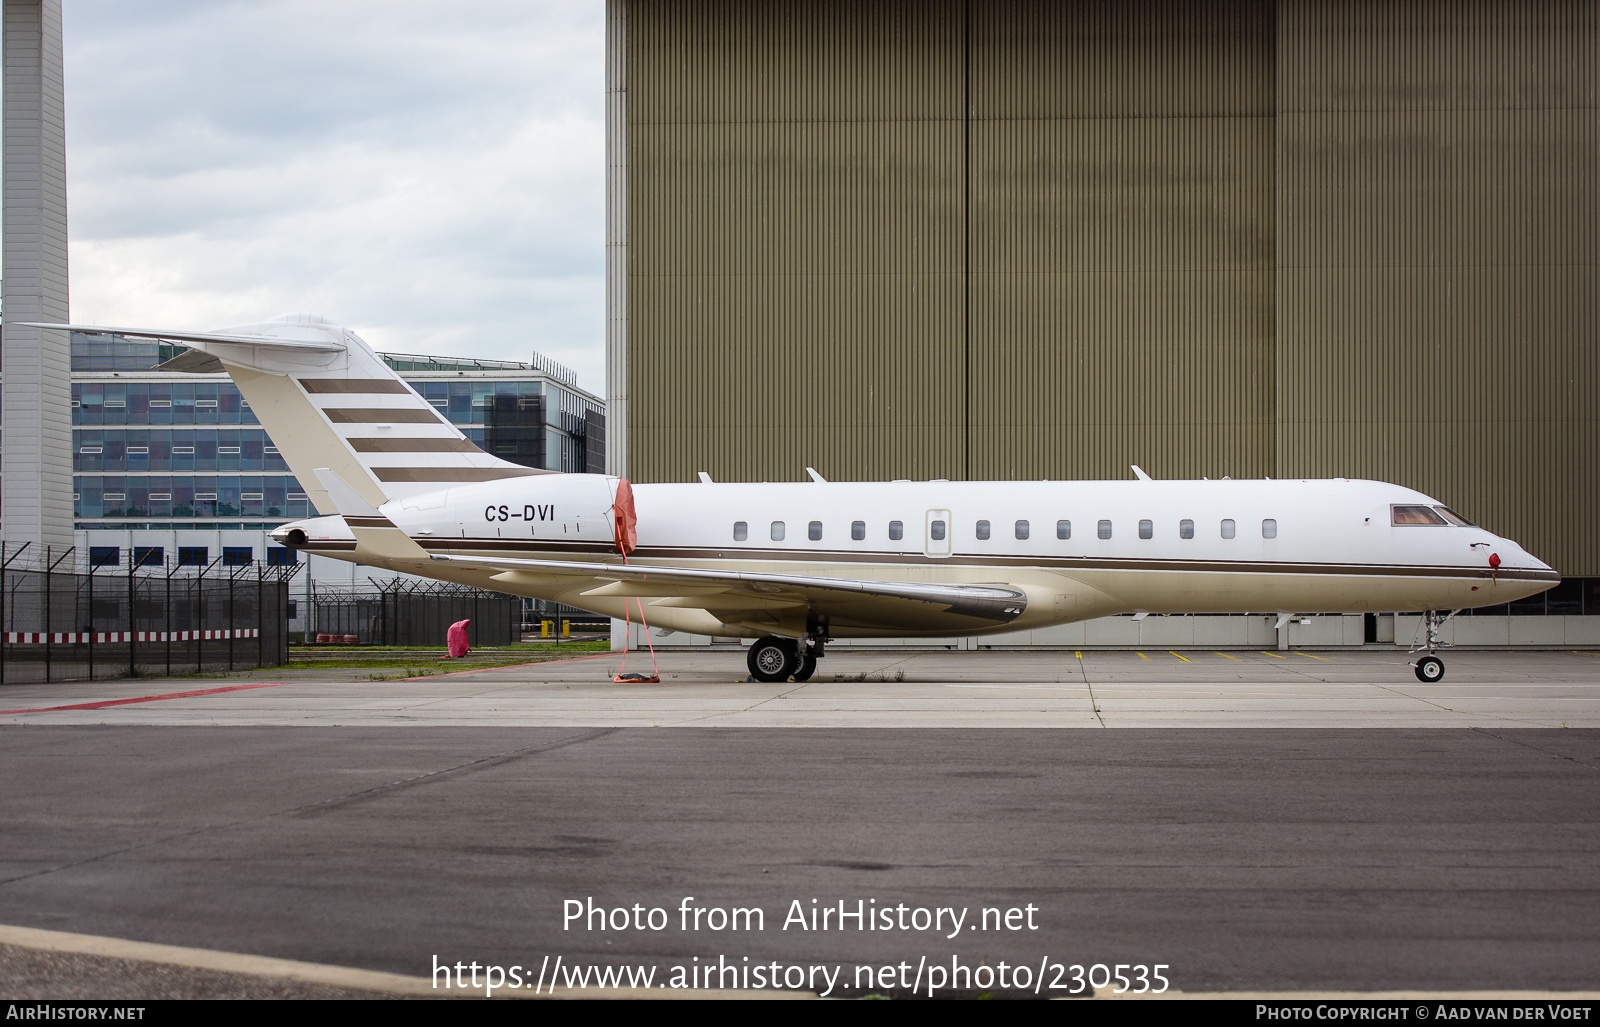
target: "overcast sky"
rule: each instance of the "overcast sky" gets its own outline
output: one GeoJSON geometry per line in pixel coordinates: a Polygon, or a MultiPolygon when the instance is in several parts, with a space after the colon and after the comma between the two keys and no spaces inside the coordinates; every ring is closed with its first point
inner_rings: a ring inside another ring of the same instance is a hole
{"type": "Polygon", "coordinates": [[[203,329],[252,322],[294,310],[314,310],[354,329],[379,349],[521,359],[535,349],[578,370],[581,385],[604,395],[603,0],[381,0],[248,0],[64,0],[71,300],[74,321],[113,325],[203,329]]]}

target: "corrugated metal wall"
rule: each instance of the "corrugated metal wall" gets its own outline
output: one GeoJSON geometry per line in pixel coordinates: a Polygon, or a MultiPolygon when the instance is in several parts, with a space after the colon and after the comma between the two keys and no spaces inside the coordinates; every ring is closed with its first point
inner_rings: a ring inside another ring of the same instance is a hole
{"type": "Polygon", "coordinates": [[[640,480],[683,480],[704,469],[720,480],[802,478],[808,464],[836,478],[959,477],[964,446],[963,394],[962,5],[949,2],[763,4],[671,1],[634,3],[629,10],[629,319],[630,471],[640,480]]]}
{"type": "Polygon", "coordinates": [[[1518,539],[1569,575],[1600,575],[1597,319],[1597,5],[1334,1],[1072,3],[1031,0],[793,2],[627,0],[627,371],[629,472],[638,480],[798,478],[807,463],[831,477],[1121,478],[1133,462],[1159,476],[1356,475],[1413,484],[1518,539]]]}
{"type": "Polygon", "coordinates": [[[1164,477],[1266,475],[1272,469],[1272,13],[1270,3],[1064,3],[1015,0],[972,4],[971,369],[970,478],[1127,478],[1131,462],[1164,477]]]}
{"type": "Polygon", "coordinates": [[[1278,475],[1356,475],[1403,483],[1437,496],[1495,531],[1514,537],[1568,576],[1600,576],[1600,361],[1597,357],[1600,221],[1600,113],[1596,104],[1600,8],[1592,3],[1506,3],[1465,0],[1302,2],[1284,3],[1278,23],[1278,475]]]}

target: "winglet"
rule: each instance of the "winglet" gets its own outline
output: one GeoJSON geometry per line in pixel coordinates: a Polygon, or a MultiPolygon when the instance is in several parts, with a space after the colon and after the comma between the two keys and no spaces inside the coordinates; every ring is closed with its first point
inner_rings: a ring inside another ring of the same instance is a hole
{"type": "Polygon", "coordinates": [[[826,483],[826,480],[813,468],[808,466],[809,467],[804,468],[814,483],[826,483]]]}
{"type": "Polygon", "coordinates": [[[380,516],[378,511],[340,476],[329,468],[315,468],[314,473],[336,507],[336,512],[342,516],[375,517],[380,516]]]}
{"type": "Polygon", "coordinates": [[[1147,481],[1153,480],[1150,476],[1137,465],[1130,465],[1137,478],[1140,480],[1147,481]]]}

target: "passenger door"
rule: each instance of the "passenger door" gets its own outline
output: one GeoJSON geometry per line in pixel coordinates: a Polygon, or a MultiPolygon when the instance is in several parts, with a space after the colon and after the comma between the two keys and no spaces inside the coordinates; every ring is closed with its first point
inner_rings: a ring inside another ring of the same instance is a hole
{"type": "Polygon", "coordinates": [[[927,510],[925,521],[925,554],[933,558],[945,558],[951,556],[951,530],[952,522],[949,510],[927,510]]]}

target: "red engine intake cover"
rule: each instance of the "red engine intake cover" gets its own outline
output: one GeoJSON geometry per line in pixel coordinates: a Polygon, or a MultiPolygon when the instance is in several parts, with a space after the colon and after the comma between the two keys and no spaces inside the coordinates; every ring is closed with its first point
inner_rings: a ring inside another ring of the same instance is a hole
{"type": "Polygon", "coordinates": [[[615,543],[620,553],[625,556],[637,547],[637,519],[631,486],[626,478],[621,478],[618,484],[613,504],[615,543]]]}

